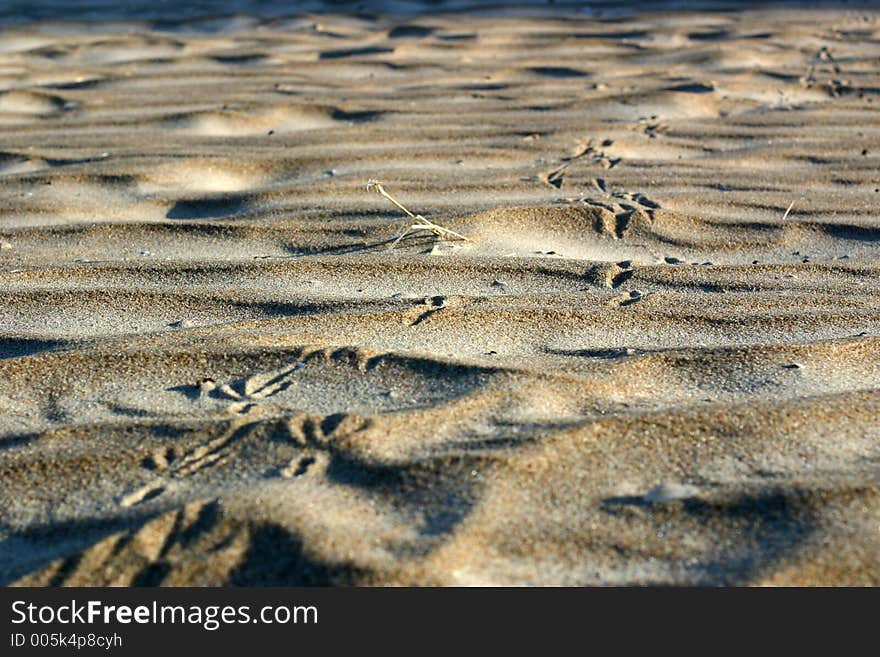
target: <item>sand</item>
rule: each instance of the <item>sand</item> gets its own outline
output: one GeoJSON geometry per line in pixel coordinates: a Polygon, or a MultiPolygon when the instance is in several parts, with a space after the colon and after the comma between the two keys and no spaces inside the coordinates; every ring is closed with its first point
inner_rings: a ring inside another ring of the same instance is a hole
{"type": "Polygon", "coordinates": [[[0,43],[0,583],[11,585],[643,585],[879,585],[880,572],[880,12],[851,6],[619,11],[490,6],[479,11],[408,1],[381,12],[332,3],[295,16],[111,15],[112,20],[57,20],[37,7],[30,21],[5,14],[0,43]],[[447,241],[422,231],[389,245],[409,224],[402,212],[365,185],[374,178],[411,211],[469,238],[447,241]]]}

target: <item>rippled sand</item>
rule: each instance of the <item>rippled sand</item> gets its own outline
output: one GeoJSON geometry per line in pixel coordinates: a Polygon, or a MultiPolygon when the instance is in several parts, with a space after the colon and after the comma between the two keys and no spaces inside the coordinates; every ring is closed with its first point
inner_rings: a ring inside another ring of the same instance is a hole
{"type": "Polygon", "coordinates": [[[0,582],[42,585],[231,584],[579,585],[588,584],[880,584],[880,13],[873,10],[785,9],[569,16],[532,10],[381,15],[325,12],[286,18],[183,18],[158,22],[31,22],[3,27],[0,47],[0,582]],[[470,238],[449,242],[421,232],[388,247],[408,224],[393,205],[364,186],[372,177],[414,212],[470,238]]]}

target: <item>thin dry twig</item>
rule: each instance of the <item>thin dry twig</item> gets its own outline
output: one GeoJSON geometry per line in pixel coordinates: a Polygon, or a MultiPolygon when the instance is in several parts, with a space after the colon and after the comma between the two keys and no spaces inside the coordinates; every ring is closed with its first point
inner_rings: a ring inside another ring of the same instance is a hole
{"type": "Polygon", "coordinates": [[[785,221],[792,209],[794,204],[794,201],[792,201],[785,212],[782,218],[782,221],[785,221]]]}
{"type": "Polygon", "coordinates": [[[470,241],[467,237],[430,221],[422,215],[413,213],[384,189],[383,184],[376,180],[369,180],[366,186],[368,191],[374,191],[388,200],[416,222],[403,227],[405,228],[395,239],[389,247],[390,250],[399,243],[403,238],[412,233],[423,231],[428,231],[441,238],[446,239],[452,238],[466,241],[470,241]]]}

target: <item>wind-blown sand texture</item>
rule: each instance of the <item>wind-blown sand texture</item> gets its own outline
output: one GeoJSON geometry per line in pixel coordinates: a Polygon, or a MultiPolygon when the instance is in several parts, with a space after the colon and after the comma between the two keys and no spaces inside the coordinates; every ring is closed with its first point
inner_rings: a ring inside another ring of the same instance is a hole
{"type": "Polygon", "coordinates": [[[0,583],[41,585],[396,584],[413,585],[754,584],[880,584],[880,117],[880,12],[850,7],[592,14],[532,9],[383,14],[329,7],[325,12],[288,17],[16,23],[2,29],[0,45],[0,583]],[[403,214],[364,185],[375,177],[409,209],[472,240],[444,242],[424,232],[387,247],[406,225],[403,214]]]}

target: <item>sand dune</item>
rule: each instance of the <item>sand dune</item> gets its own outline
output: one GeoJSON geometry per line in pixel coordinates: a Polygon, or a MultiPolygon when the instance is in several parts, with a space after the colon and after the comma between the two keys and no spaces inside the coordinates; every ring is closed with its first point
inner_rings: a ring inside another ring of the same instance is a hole
{"type": "Polygon", "coordinates": [[[60,22],[34,4],[32,21],[2,26],[0,55],[0,582],[9,585],[160,585],[281,584],[528,585],[655,584],[880,585],[880,226],[878,205],[880,15],[875,10],[802,8],[657,11],[487,6],[479,11],[409,2],[358,13],[316,2],[289,18],[265,4],[263,17],[174,15],[160,20],[146,3],[134,3],[128,16],[92,0],[112,21],[60,22]],[[413,211],[469,238],[448,242],[423,231],[391,244],[409,222],[393,205],[365,187],[374,177],[413,211]]]}

